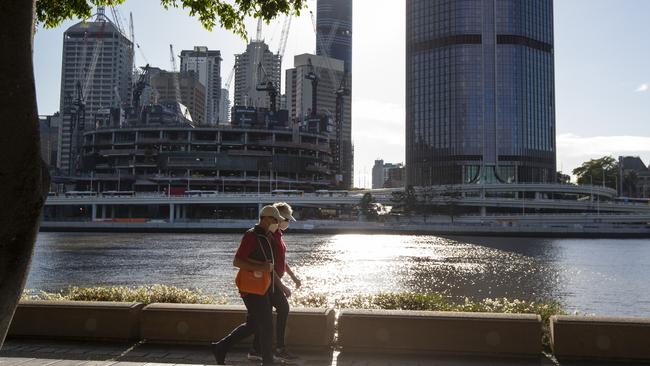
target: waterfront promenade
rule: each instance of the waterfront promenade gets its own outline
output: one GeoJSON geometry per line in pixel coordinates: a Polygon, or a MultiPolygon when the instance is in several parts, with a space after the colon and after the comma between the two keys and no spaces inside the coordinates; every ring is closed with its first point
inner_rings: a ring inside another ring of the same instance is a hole
{"type": "MultiPolygon", "coordinates": [[[[215,361],[207,346],[163,345],[155,345],[143,343],[57,342],[49,340],[8,340],[0,352],[0,366],[150,366],[183,365],[214,365],[215,361]]],[[[387,366],[391,365],[426,366],[452,366],[493,365],[497,366],[532,365],[546,366],[559,365],[584,365],[588,363],[559,363],[550,356],[542,354],[535,358],[495,358],[472,356],[449,356],[385,355],[368,353],[362,354],[340,353],[334,350],[320,352],[300,351],[296,352],[301,358],[301,365],[328,366],[387,366]]],[[[240,348],[228,355],[228,365],[253,365],[254,363],[246,360],[246,349],[240,348]]],[[[605,365],[607,364],[590,362],[589,365],[605,365]]]]}

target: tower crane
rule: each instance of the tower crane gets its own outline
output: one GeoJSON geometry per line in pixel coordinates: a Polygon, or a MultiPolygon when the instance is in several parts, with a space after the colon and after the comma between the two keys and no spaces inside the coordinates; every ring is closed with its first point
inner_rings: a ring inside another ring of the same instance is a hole
{"type": "Polygon", "coordinates": [[[314,66],[313,66],[311,58],[309,58],[308,61],[310,68],[310,72],[305,75],[305,79],[311,80],[312,92],[312,103],[311,116],[314,117],[317,115],[317,89],[320,78],[315,72],[314,66]]]}
{"type": "Polygon", "coordinates": [[[175,99],[177,103],[181,103],[180,80],[179,82],[180,74],[178,71],[173,47],[170,43],[169,50],[170,48],[170,62],[172,69],[173,75],[173,79],[175,95],[175,99]]]}
{"type": "Polygon", "coordinates": [[[266,82],[263,82],[256,86],[256,90],[261,91],[267,91],[270,101],[270,112],[277,112],[277,106],[276,101],[278,93],[278,89],[274,82],[268,78],[268,75],[261,62],[258,65],[258,70],[263,72],[265,76],[266,82]]]}

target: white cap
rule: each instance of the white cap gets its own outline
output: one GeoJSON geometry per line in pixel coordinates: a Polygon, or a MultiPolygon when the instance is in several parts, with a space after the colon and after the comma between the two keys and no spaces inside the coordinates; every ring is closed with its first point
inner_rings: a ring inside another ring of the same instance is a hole
{"type": "Polygon", "coordinates": [[[260,212],[260,218],[267,216],[276,218],[278,221],[282,221],[286,219],[280,215],[280,213],[277,208],[271,205],[266,205],[268,206],[264,206],[260,212]]]}

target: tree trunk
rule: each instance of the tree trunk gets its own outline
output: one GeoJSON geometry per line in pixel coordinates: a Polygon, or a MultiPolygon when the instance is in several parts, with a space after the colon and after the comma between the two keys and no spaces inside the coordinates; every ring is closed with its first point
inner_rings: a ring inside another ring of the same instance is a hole
{"type": "Polygon", "coordinates": [[[0,349],[3,343],[25,284],[31,261],[35,241],[39,226],[40,215],[49,185],[49,177],[46,167],[41,158],[32,56],[34,25],[34,0],[0,0],[0,49],[4,50],[0,62],[0,349]]]}

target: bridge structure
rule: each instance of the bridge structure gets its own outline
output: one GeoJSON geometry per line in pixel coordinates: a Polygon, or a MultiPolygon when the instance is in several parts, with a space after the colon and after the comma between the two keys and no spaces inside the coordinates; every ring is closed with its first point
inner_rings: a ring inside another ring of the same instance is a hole
{"type": "MultiPolygon", "coordinates": [[[[110,195],[97,193],[83,195],[69,194],[59,194],[47,198],[45,221],[69,221],[75,218],[86,221],[105,221],[127,219],[173,223],[178,221],[216,219],[213,214],[224,208],[238,208],[247,219],[254,218],[261,207],[279,201],[286,201],[298,209],[335,210],[358,213],[358,206],[363,196],[368,193],[372,196],[372,201],[385,206],[399,207],[406,193],[404,189],[371,189],[351,191],[324,193],[307,193],[300,191],[286,191],[278,193],[251,193],[205,192],[199,195],[168,195],[164,193],[126,193],[114,192],[110,195]]],[[[412,191],[418,204],[442,208],[458,208],[456,222],[493,221],[497,220],[540,221],[578,221],[587,219],[591,221],[614,223],[623,223],[627,222],[642,223],[650,222],[650,207],[648,203],[626,202],[616,197],[616,191],[607,187],[558,184],[493,184],[489,185],[467,185],[416,187],[412,191]]]]}

